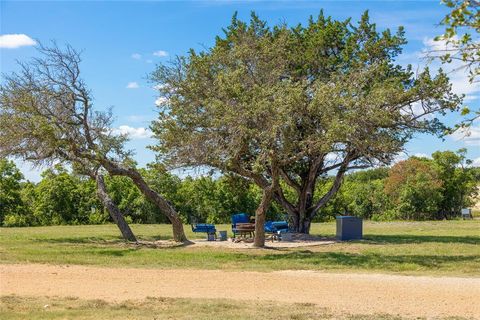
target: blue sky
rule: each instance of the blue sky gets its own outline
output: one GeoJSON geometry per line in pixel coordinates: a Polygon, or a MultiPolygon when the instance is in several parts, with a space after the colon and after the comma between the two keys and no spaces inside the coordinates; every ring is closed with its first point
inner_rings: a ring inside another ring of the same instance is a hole
{"type": "MultiPolygon", "coordinates": [[[[113,107],[116,118],[115,126],[119,131],[132,133],[129,147],[136,151],[136,160],[142,166],[154,159],[154,154],[144,147],[153,142],[149,137],[148,125],[156,116],[155,100],[157,95],[146,80],[147,74],[155,69],[155,64],[165,62],[177,55],[183,55],[191,48],[199,49],[212,45],[216,35],[221,34],[221,29],[229,24],[232,14],[237,11],[240,18],[247,20],[252,9],[271,25],[282,22],[292,25],[305,22],[310,15],[316,15],[323,7],[325,14],[341,19],[352,17],[356,22],[364,10],[369,10],[372,21],[376,22],[379,29],[390,28],[395,30],[400,25],[404,26],[409,43],[404,48],[404,53],[399,59],[399,63],[419,64],[418,54],[431,44],[431,39],[443,31],[437,24],[448,10],[436,1],[256,1],[125,1],[121,2],[103,1],[72,2],[68,1],[36,2],[0,1],[0,31],[1,35],[22,34],[45,43],[54,39],[60,44],[67,43],[83,51],[82,73],[95,97],[95,107],[99,109],[113,107]]],[[[476,123],[469,137],[458,135],[441,140],[434,137],[423,135],[416,136],[407,146],[408,155],[421,154],[428,155],[437,150],[456,150],[464,147],[468,149],[468,156],[480,166],[480,125],[476,123]]],[[[7,48],[0,42],[0,65],[2,73],[16,70],[15,60],[26,60],[35,54],[34,46],[19,38],[17,48],[7,48]]],[[[468,93],[467,104],[478,110],[480,87],[468,83],[466,74],[458,72],[451,75],[455,90],[459,93],[468,93]]],[[[25,176],[31,180],[38,181],[38,170],[32,170],[28,164],[20,164],[25,176]]],[[[459,120],[459,115],[451,115],[445,120],[450,124],[459,120]]]]}

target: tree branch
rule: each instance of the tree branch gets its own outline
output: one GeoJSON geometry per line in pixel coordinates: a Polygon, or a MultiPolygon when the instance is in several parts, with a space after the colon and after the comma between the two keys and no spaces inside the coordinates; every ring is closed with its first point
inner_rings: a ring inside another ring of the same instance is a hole
{"type": "Polygon", "coordinates": [[[291,187],[299,194],[301,193],[301,186],[284,171],[283,168],[279,168],[279,171],[280,175],[287,184],[291,187]]]}

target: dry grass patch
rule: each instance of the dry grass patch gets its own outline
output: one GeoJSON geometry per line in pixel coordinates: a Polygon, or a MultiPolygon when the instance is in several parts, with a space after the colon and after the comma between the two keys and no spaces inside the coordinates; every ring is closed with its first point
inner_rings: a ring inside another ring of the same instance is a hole
{"type": "MultiPolygon", "coordinates": [[[[109,303],[102,300],[83,300],[75,298],[44,297],[40,298],[13,296],[2,296],[0,300],[0,318],[5,319],[80,319],[84,320],[103,319],[154,319],[158,320],[171,319],[181,320],[192,319],[204,320],[219,319],[249,320],[254,319],[278,320],[289,319],[297,320],[318,319],[328,319],[361,320],[365,319],[398,320],[408,319],[393,315],[382,314],[374,315],[348,314],[334,314],[328,310],[309,303],[283,304],[272,302],[258,302],[254,301],[242,302],[229,300],[209,299],[184,299],[162,298],[148,298],[144,300],[131,300],[119,303],[109,303]]],[[[461,320],[467,318],[455,318],[461,320]]]]}

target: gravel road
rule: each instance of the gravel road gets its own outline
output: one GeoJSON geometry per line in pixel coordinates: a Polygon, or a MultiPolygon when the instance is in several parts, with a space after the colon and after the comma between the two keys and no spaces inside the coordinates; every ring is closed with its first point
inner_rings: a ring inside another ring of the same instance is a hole
{"type": "Polygon", "coordinates": [[[248,272],[239,272],[212,270],[113,268],[96,267],[72,265],[68,266],[33,264],[0,264],[0,295],[7,295],[79,297],[85,299],[102,299],[116,302],[129,299],[142,299],[149,297],[217,298],[241,300],[268,300],[291,303],[313,303],[336,312],[355,314],[366,314],[385,313],[397,315],[433,318],[451,316],[459,316],[480,319],[480,278],[405,276],[378,274],[333,273],[308,271],[248,272]]]}

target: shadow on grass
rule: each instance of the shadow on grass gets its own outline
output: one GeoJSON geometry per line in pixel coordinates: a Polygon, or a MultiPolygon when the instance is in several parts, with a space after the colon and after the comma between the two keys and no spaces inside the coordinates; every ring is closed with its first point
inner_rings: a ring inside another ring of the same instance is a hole
{"type": "MultiPolygon", "coordinates": [[[[37,240],[49,243],[62,243],[66,246],[47,246],[44,252],[53,252],[60,257],[59,252],[69,252],[76,251],[80,258],[91,256],[103,257],[101,261],[108,259],[123,259],[133,255],[140,257],[143,264],[148,265],[175,267],[196,267],[217,269],[224,265],[228,265],[234,269],[284,270],[289,269],[348,269],[398,271],[437,270],[454,270],[461,269],[464,273],[478,274],[478,265],[480,265],[480,253],[472,250],[470,255],[462,255],[453,253],[449,255],[433,255],[426,252],[415,252],[415,254],[404,254],[400,251],[395,254],[386,254],[382,252],[321,252],[305,249],[275,249],[263,251],[251,250],[246,251],[198,249],[181,251],[176,249],[181,247],[158,248],[158,250],[144,251],[140,254],[139,246],[135,244],[125,244],[121,238],[109,239],[86,237],[72,237],[70,238],[46,239],[37,240]],[[68,245],[78,245],[78,248],[73,248],[68,245]]],[[[474,237],[402,236],[370,236],[368,241],[378,241],[376,243],[414,243],[424,241],[478,243],[478,239],[474,237]]]]}
{"type": "Polygon", "coordinates": [[[134,250],[123,250],[105,249],[101,249],[103,250],[98,250],[90,252],[90,253],[103,256],[120,257],[121,257],[125,256],[133,251],[134,250]]]}
{"type": "Polygon", "coordinates": [[[271,254],[255,258],[261,260],[275,261],[281,263],[282,261],[287,262],[295,261],[300,265],[306,266],[307,265],[357,267],[367,269],[380,269],[395,270],[402,269],[402,265],[415,266],[431,269],[439,268],[446,264],[452,264],[468,262],[474,264],[480,263],[480,255],[471,255],[465,256],[461,255],[453,256],[429,255],[387,255],[370,253],[356,254],[358,253],[335,252],[313,252],[309,250],[303,250],[284,254],[271,254]]]}
{"type": "Polygon", "coordinates": [[[409,235],[367,235],[363,238],[366,242],[375,244],[399,244],[422,243],[430,242],[445,243],[454,243],[471,244],[475,244],[480,245],[480,237],[470,236],[451,236],[409,235]]]}
{"type": "MultiPolygon", "coordinates": [[[[125,240],[121,236],[116,237],[112,236],[113,237],[81,237],[72,237],[50,238],[45,238],[33,239],[33,241],[38,242],[54,243],[81,244],[103,244],[101,245],[110,244],[126,244],[125,240]]],[[[139,241],[150,241],[152,242],[160,240],[169,240],[172,238],[168,236],[139,236],[139,241]]]]}
{"type": "Polygon", "coordinates": [[[120,237],[63,237],[61,238],[46,238],[34,239],[35,242],[57,243],[80,244],[108,244],[121,243],[125,241],[120,237]]]}
{"type": "MultiPolygon", "coordinates": [[[[441,236],[419,235],[370,235],[366,234],[363,240],[357,241],[351,241],[351,243],[362,243],[375,245],[402,244],[438,243],[455,243],[480,245],[480,237],[470,236],[441,236]]],[[[72,237],[52,238],[44,239],[46,238],[34,239],[35,242],[74,244],[87,244],[110,245],[115,245],[124,244],[135,245],[132,243],[127,243],[119,236],[117,237],[72,237]]],[[[138,247],[162,247],[155,244],[155,241],[167,241],[172,239],[168,236],[140,236],[138,238],[139,240],[138,247]]],[[[189,242],[174,247],[183,247],[191,245],[193,242],[189,242]]],[[[267,241],[265,249],[270,249],[275,250],[275,248],[268,247],[269,243],[267,241]]]]}
{"type": "Polygon", "coordinates": [[[183,247],[187,247],[194,244],[193,242],[189,241],[181,243],[172,242],[169,237],[155,236],[157,237],[142,237],[136,242],[127,242],[121,237],[108,237],[104,238],[98,237],[68,237],[49,239],[35,239],[34,242],[39,242],[52,244],[65,245],[68,247],[73,246],[73,247],[77,246],[83,253],[87,252],[98,255],[116,256],[120,257],[140,249],[174,249],[183,247]]]}

